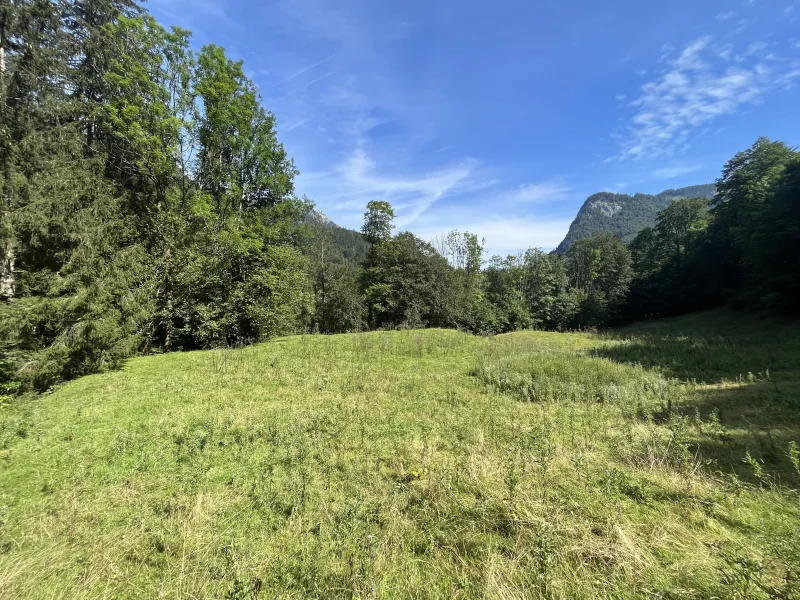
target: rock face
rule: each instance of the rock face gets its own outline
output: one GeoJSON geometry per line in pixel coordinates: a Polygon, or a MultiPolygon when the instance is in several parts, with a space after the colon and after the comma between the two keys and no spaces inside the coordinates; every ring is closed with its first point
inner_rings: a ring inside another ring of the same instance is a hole
{"type": "Polygon", "coordinates": [[[336,224],[326,215],[320,211],[313,209],[306,215],[306,220],[312,223],[316,223],[322,225],[335,226],[336,224]]]}
{"type": "Polygon", "coordinates": [[[602,192],[594,194],[585,201],[571,225],[566,237],[555,250],[562,255],[577,240],[608,232],[616,234],[626,242],[630,241],[642,228],[654,226],[657,214],[673,201],[682,198],[700,197],[711,198],[715,192],[713,183],[677,189],[670,189],[655,195],[637,193],[633,195],[602,192]]]}
{"type": "Polygon", "coordinates": [[[614,215],[622,210],[622,204],[620,203],[599,198],[589,201],[588,209],[592,211],[598,211],[607,217],[613,217],[614,215]]]}

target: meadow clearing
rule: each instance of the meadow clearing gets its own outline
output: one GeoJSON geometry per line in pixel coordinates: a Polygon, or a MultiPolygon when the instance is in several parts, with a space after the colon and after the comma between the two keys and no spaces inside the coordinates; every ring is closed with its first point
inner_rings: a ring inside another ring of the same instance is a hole
{"type": "Polygon", "coordinates": [[[131,358],[122,370],[80,378],[39,397],[5,400],[0,408],[0,598],[665,598],[788,599],[800,596],[800,326],[721,311],[632,326],[609,334],[522,332],[484,338],[448,330],[417,330],[284,338],[250,347],[131,358]]]}

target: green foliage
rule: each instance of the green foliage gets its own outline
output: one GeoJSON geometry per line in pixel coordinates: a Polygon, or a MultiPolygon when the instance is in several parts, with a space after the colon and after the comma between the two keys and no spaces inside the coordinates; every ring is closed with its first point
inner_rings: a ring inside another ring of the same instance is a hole
{"type": "Polygon", "coordinates": [[[304,225],[308,228],[308,233],[303,243],[303,251],[317,269],[324,265],[338,265],[345,264],[353,266],[359,266],[366,260],[370,245],[361,232],[348,229],[338,226],[324,215],[313,209],[305,216],[304,225]]]}
{"type": "Polygon", "coordinates": [[[626,311],[628,319],[685,313],[729,302],[735,307],[797,313],[796,295],[800,290],[798,247],[797,241],[800,237],[797,204],[800,193],[798,153],[781,142],[773,142],[761,137],[750,149],[736,155],[725,166],[709,211],[703,198],[676,201],[658,215],[655,228],[642,230],[629,246],[634,260],[635,276],[626,311]]]}
{"type": "Polygon", "coordinates": [[[171,311],[173,344],[183,348],[204,347],[245,343],[297,332],[302,326],[302,316],[310,310],[310,296],[305,271],[305,260],[297,250],[287,246],[262,245],[258,240],[237,239],[226,234],[213,236],[207,241],[214,250],[194,249],[187,252],[179,270],[174,277],[171,290],[172,300],[171,311]]]}
{"type": "Polygon", "coordinates": [[[357,332],[367,329],[367,310],[360,288],[360,271],[355,267],[345,264],[330,266],[324,273],[324,280],[319,280],[318,288],[317,311],[316,322],[320,331],[324,333],[334,333],[357,332]]]}
{"type": "Polygon", "coordinates": [[[800,203],[800,156],[795,155],[794,159],[788,163],[772,189],[767,203],[757,210],[753,222],[747,226],[753,231],[742,257],[747,273],[747,287],[752,291],[749,295],[762,308],[784,312],[797,312],[797,299],[800,295],[800,203]]]}
{"type": "Polygon", "coordinates": [[[309,206],[293,197],[295,169],[276,137],[274,117],[262,108],[256,88],[218,46],[208,46],[195,56],[189,49],[189,33],[176,27],[168,32],[131,1],[115,0],[57,4],[31,0],[3,9],[3,43],[8,66],[0,86],[4,150],[2,154],[3,224],[2,233],[0,330],[5,342],[0,384],[7,390],[44,389],[62,380],[118,366],[122,360],[142,350],[204,347],[264,339],[303,328],[312,309],[306,262],[299,251],[299,219],[309,206]]]}
{"type": "Polygon", "coordinates": [[[492,257],[485,274],[486,297],[495,308],[494,323],[494,329],[499,332],[515,331],[529,328],[534,324],[525,300],[526,282],[524,264],[524,257],[520,255],[510,255],[505,258],[497,256],[492,257]]]}
{"type": "Polygon", "coordinates": [[[579,323],[587,325],[602,325],[619,318],[621,308],[627,296],[633,273],[630,252],[617,236],[610,234],[604,234],[596,237],[581,239],[572,245],[566,255],[567,267],[570,283],[581,295],[579,314],[579,323]]]}
{"type": "Polygon", "coordinates": [[[562,257],[553,253],[547,254],[538,249],[531,249],[523,254],[511,255],[505,258],[494,256],[485,272],[486,297],[495,308],[495,330],[504,332],[529,328],[562,330],[572,326],[579,309],[575,290],[569,286],[566,263],[562,257]]]}
{"type": "Polygon", "coordinates": [[[388,240],[394,227],[393,220],[395,216],[394,211],[390,204],[385,201],[378,201],[372,200],[367,205],[367,210],[364,215],[364,222],[362,228],[363,235],[370,244],[375,245],[388,240]]]}
{"type": "Polygon", "coordinates": [[[438,254],[432,245],[407,232],[403,232],[392,238],[381,241],[372,248],[370,258],[362,274],[362,287],[369,314],[370,326],[375,327],[395,327],[399,326],[414,327],[431,326],[436,327],[453,325],[449,300],[451,270],[445,258],[438,254]]]}
{"type": "Polygon", "coordinates": [[[671,249],[674,255],[675,269],[680,273],[682,264],[682,258],[688,249],[695,247],[698,235],[703,233],[708,225],[708,207],[707,202],[704,198],[679,199],[657,214],[654,231],[657,238],[671,249]]]}
{"type": "Polygon", "coordinates": [[[797,154],[783,142],[773,142],[765,138],[759,138],[751,148],[734,156],[725,166],[717,185],[717,192],[711,203],[712,222],[709,227],[708,243],[699,259],[702,275],[707,281],[707,292],[712,302],[718,303],[736,297],[745,286],[749,270],[748,259],[754,245],[754,234],[760,220],[759,216],[770,205],[775,186],[779,184],[786,166],[797,154]]]}
{"type": "Polygon", "coordinates": [[[468,275],[474,275],[480,271],[483,260],[483,240],[479,241],[477,234],[452,230],[445,235],[437,237],[434,241],[434,245],[439,253],[448,260],[449,264],[457,270],[462,270],[468,275]]]}

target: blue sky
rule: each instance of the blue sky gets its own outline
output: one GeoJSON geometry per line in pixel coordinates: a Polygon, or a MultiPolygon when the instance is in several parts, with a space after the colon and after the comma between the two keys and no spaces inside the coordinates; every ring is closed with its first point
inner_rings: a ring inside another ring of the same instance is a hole
{"type": "Polygon", "coordinates": [[[295,187],[340,225],[358,229],[367,200],[386,199],[397,208],[397,225],[427,239],[456,227],[484,236],[489,253],[504,253],[535,246],[549,249],[558,244],[586,196],[598,191],[658,193],[664,189],[714,181],[725,161],[763,135],[800,146],[800,0],[673,0],[657,3],[638,0],[535,2],[528,0],[226,0],[151,0],[146,6],[163,25],[177,24],[193,30],[195,46],[211,42],[224,46],[232,58],[244,60],[246,73],[259,85],[265,106],[277,115],[279,136],[301,171],[295,187]]]}

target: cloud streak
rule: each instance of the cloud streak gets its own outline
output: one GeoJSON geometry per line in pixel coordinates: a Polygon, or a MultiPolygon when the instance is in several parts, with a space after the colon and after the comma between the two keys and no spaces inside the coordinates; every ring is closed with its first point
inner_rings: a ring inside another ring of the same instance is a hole
{"type": "Polygon", "coordinates": [[[306,66],[300,69],[281,80],[280,84],[289,81],[319,66],[333,58],[334,54],[332,54],[312,64],[306,66]]]}
{"type": "Polygon", "coordinates": [[[659,77],[644,84],[641,88],[641,94],[631,104],[635,111],[623,134],[622,148],[617,158],[638,160],[678,154],[688,149],[691,132],[717,118],[739,112],[743,107],[760,102],[767,93],[788,86],[800,75],[797,62],[786,61],[772,54],[764,56],[765,44],[753,43],[737,58],[735,65],[729,63],[731,52],[729,47],[715,50],[711,45],[711,37],[702,36],[689,44],[674,58],[668,62],[669,68],[659,77]]]}
{"type": "Polygon", "coordinates": [[[702,169],[702,166],[696,165],[698,166],[675,166],[658,169],[653,172],[653,176],[660,179],[671,179],[696,172],[702,169]]]}
{"type": "MultiPolygon", "coordinates": [[[[326,206],[332,206],[335,213],[356,215],[363,211],[367,202],[372,199],[383,199],[391,202],[398,213],[397,224],[402,227],[412,223],[441,199],[463,190],[469,182],[471,190],[477,186],[470,179],[478,165],[476,160],[466,159],[454,165],[434,170],[418,175],[399,175],[381,172],[363,148],[359,147],[342,163],[331,172],[301,175],[304,187],[313,195],[318,189],[327,199],[325,210],[331,210],[326,206]]],[[[345,223],[351,226],[355,223],[345,223]]]]}
{"type": "Polygon", "coordinates": [[[555,180],[523,185],[509,191],[500,195],[498,199],[507,203],[518,205],[523,205],[546,204],[561,201],[568,197],[571,190],[572,189],[555,180]]]}

